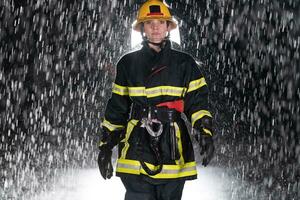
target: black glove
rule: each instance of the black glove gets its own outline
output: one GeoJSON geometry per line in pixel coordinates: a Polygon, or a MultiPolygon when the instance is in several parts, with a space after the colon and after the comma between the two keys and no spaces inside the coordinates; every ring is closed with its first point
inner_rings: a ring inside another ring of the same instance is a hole
{"type": "Polygon", "coordinates": [[[99,149],[100,150],[98,156],[98,166],[101,174],[104,179],[109,179],[112,177],[113,173],[113,168],[111,160],[112,154],[112,149],[106,144],[104,144],[100,146],[99,149]]]}
{"type": "Polygon", "coordinates": [[[203,155],[203,158],[202,165],[206,167],[212,159],[214,155],[214,151],[215,149],[212,136],[205,135],[201,135],[200,145],[201,147],[200,155],[203,155]]]}
{"type": "Polygon", "coordinates": [[[111,160],[112,158],[112,150],[124,137],[124,131],[122,130],[118,130],[111,132],[106,128],[104,126],[101,131],[102,133],[102,137],[101,142],[99,148],[98,161],[97,159],[99,169],[102,177],[105,179],[109,179],[112,177],[113,173],[113,168],[111,160]]]}
{"type": "Polygon", "coordinates": [[[199,132],[196,135],[196,139],[199,143],[201,149],[200,154],[201,155],[203,155],[203,159],[202,164],[203,166],[207,166],[212,159],[214,155],[214,151],[215,149],[213,139],[212,123],[212,119],[209,117],[203,117],[203,118],[196,122],[195,127],[199,132]]]}

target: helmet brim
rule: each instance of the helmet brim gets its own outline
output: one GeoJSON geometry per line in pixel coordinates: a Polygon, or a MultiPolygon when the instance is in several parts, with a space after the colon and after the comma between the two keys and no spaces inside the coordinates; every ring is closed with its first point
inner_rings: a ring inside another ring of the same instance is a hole
{"type": "MultiPolygon", "coordinates": [[[[138,31],[136,32],[141,32],[141,28],[142,24],[143,23],[147,21],[149,21],[157,18],[152,18],[150,19],[146,19],[137,21],[137,20],[134,21],[132,25],[133,30],[138,31]]],[[[172,18],[165,21],[171,22],[169,23],[170,29],[171,30],[173,30],[177,28],[177,21],[175,19],[172,18]]],[[[156,19],[160,19],[162,18],[158,18],[156,19]]]]}

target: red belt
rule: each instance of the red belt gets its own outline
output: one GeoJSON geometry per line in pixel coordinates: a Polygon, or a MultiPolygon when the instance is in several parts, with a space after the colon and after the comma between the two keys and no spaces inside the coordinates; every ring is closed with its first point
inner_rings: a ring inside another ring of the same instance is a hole
{"type": "Polygon", "coordinates": [[[182,113],[184,110],[184,104],[183,100],[178,100],[176,101],[172,101],[160,103],[161,104],[155,105],[158,107],[166,107],[170,109],[174,109],[177,110],[177,111],[182,113]]]}

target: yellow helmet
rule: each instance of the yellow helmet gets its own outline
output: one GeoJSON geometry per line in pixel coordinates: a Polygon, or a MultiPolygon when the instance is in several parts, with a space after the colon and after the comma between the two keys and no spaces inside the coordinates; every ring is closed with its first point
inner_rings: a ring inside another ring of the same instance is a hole
{"type": "Polygon", "coordinates": [[[133,29],[139,32],[141,32],[141,23],[142,23],[149,20],[156,19],[169,21],[170,23],[169,25],[171,30],[176,28],[177,27],[177,23],[176,22],[172,17],[168,8],[166,4],[164,4],[162,0],[147,0],[140,8],[138,12],[137,19],[133,24],[133,29]]]}

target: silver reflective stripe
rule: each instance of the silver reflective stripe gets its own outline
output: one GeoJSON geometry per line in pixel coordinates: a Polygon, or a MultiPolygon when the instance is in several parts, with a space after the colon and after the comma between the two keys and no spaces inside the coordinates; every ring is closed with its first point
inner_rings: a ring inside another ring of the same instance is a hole
{"type": "Polygon", "coordinates": [[[140,170],[140,166],[125,164],[121,163],[117,163],[117,168],[123,168],[135,170],[140,170]]]}
{"type": "Polygon", "coordinates": [[[160,96],[164,95],[175,96],[180,96],[178,97],[184,96],[184,95],[187,90],[188,89],[184,87],[166,86],[159,86],[151,88],[139,87],[127,87],[115,84],[114,83],[112,92],[116,94],[124,96],[125,95],[134,96],[138,97],[141,96],[145,96],[148,98],[160,96]]]}
{"type": "Polygon", "coordinates": [[[127,95],[129,94],[128,89],[127,87],[119,85],[114,83],[113,86],[112,92],[114,93],[122,96],[127,95]]]}
{"type": "Polygon", "coordinates": [[[145,91],[145,87],[128,87],[129,91],[129,95],[132,96],[146,96],[145,91]]]}
{"type": "Polygon", "coordinates": [[[161,172],[161,174],[177,174],[185,172],[188,172],[196,170],[196,166],[191,166],[193,167],[180,168],[182,169],[175,170],[163,169],[161,172]]]}
{"type": "MultiPolygon", "coordinates": [[[[178,165],[173,165],[172,168],[175,167],[179,169],[167,169],[171,166],[165,165],[163,165],[163,170],[159,173],[160,175],[165,174],[179,174],[181,173],[195,171],[196,169],[196,165],[194,165],[186,167],[184,165],[181,167],[178,165]]],[[[141,169],[141,165],[140,165],[139,161],[130,161],[126,160],[127,163],[123,162],[125,161],[119,160],[119,162],[117,164],[117,168],[127,169],[129,170],[133,170],[137,171],[141,169]]],[[[148,164],[147,166],[152,170],[154,170],[158,167],[153,165],[148,164]]]]}
{"type": "Polygon", "coordinates": [[[189,84],[188,91],[187,91],[188,93],[198,89],[205,85],[207,85],[205,80],[203,77],[197,80],[191,81],[189,84]]]}
{"type": "Polygon", "coordinates": [[[163,95],[176,96],[183,96],[184,93],[186,89],[185,88],[169,86],[159,86],[161,87],[147,88],[146,91],[147,97],[154,97],[163,95]]]}
{"type": "MultiPolygon", "coordinates": [[[[186,163],[182,165],[163,165],[163,169],[160,173],[150,177],[154,178],[164,178],[169,179],[186,177],[191,176],[195,176],[197,175],[196,162],[192,162],[186,163]]],[[[145,171],[141,166],[139,161],[136,160],[118,159],[116,171],[119,173],[135,174],[137,175],[141,174],[148,175],[145,171]]],[[[151,164],[146,163],[147,166],[152,170],[156,169],[159,166],[155,166],[151,164]]]]}

